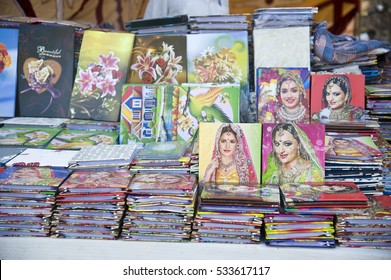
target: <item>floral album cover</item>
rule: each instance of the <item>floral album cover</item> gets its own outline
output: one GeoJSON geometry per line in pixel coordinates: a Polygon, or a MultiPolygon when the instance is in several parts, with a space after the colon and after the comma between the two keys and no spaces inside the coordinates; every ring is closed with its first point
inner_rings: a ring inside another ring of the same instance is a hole
{"type": "Polygon", "coordinates": [[[167,84],[180,84],[186,82],[187,77],[186,72],[187,68],[186,63],[186,36],[156,35],[145,35],[143,36],[137,36],[135,40],[131,58],[129,76],[127,80],[128,83],[143,84],[158,84],[162,83],[167,84]]]}
{"type": "Polygon", "coordinates": [[[17,71],[18,49],[18,38],[19,30],[14,28],[0,28],[0,93],[1,91],[0,100],[0,104],[1,108],[0,113],[0,117],[15,117],[16,102],[17,82],[17,71]]]}
{"type": "Polygon", "coordinates": [[[33,24],[22,24],[19,28],[18,63],[18,82],[18,103],[19,115],[23,117],[69,117],[69,107],[74,76],[74,27],[64,26],[33,24]]]}
{"type": "Polygon", "coordinates": [[[43,148],[63,129],[57,128],[33,127],[21,126],[14,126],[8,125],[0,128],[0,146],[19,146],[30,147],[43,148]]]}
{"type": "Polygon", "coordinates": [[[246,31],[239,31],[235,32],[200,34],[191,34],[187,36],[187,65],[188,83],[247,83],[249,62],[248,53],[248,35],[246,31]]]}
{"type": "Polygon", "coordinates": [[[73,86],[70,109],[71,113],[71,118],[87,119],[103,121],[119,121],[122,87],[126,80],[135,35],[131,33],[119,32],[106,32],[95,30],[85,30],[79,56],[78,66],[73,86]]]}
{"type": "Polygon", "coordinates": [[[209,182],[226,183],[255,184],[259,184],[261,177],[260,171],[261,161],[261,153],[262,125],[257,123],[252,124],[240,123],[211,123],[201,122],[200,127],[199,136],[201,140],[199,146],[199,181],[205,183],[209,182]]]}
{"type": "Polygon", "coordinates": [[[306,182],[320,182],[324,181],[325,167],[325,125],[321,124],[306,124],[284,123],[274,124],[266,123],[262,125],[263,136],[262,139],[262,184],[269,184],[295,183],[306,182]]]}
{"type": "Polygon", "coordinates": [[[309,123],[309,107],[310,73],[307,68],[258,68],[256,71],[256,83],[258,118],[258,122],[263,123],[281,123],[285,122],[304,123],[309,123]]]}
{"type": "Polygon", "coordinates": [[[327,135],[325,138],[325,155],[327,159],[354,160],[371,160],[382,157],[382,154],[377,146],[374,142],[371,136],[346,137],[339,135],[331,136],[327,135]]]}
{"type": "Polygon", "coordinates": [[[72,130],[64,129],[50,141],[46,148],[51,149],[60,149],[79,150],[83,147],[87,146],[102,145],[110,145],[117,144],[118,136],[118,131],[94,131],[72,130]]]}
{"type": "Polygon", "coordinates": [[[223,85],[214,85],[184,84],[180,86],[175,86],[179,93],[178,100],[178,110],[177,128],[178,140],[185,141],[192,141],[197,134],[200,121],[201,122],[237,123],[239,123],[239,117],[240,89],[239,85],[231,85],[227,84],[223,85]]]}
{"type": "Polygon", "coordinates": [[[365,75],[361,74],[334,74],[324,73],[322,74],[315,74],[311,75],[311,115],[313,120],[328,120],[332,121],[336,120],[349,120],[362,119],[364,115],[365,101],[365,75]]]}

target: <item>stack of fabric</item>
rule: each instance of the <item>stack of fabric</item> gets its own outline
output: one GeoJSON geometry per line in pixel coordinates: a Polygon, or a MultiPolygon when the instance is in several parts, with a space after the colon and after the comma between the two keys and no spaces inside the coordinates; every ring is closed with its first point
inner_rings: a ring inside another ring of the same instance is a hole
{"type": "Polygon", "coordinates": [[[195,176],[188,174],[160,173],[150,173],[142,174],[140,173],[135,175],[131,182],[127,198],[127,209],[124,217],[121,238],[125,240],[138,241],[188,241],[190,237],[198,186],[195,176]]]}
{"type": "Polygon", "coordinates": [[[192,241],[199,242],[243,243],[248,244],[260,243],[261,239],[262,216],[266,213],[278,213],[280,204],[278,185],[243,185],[224,183],[225,184],[211,183],[203,183],[198,207],[194,221],[192,236],[192,241]]]}

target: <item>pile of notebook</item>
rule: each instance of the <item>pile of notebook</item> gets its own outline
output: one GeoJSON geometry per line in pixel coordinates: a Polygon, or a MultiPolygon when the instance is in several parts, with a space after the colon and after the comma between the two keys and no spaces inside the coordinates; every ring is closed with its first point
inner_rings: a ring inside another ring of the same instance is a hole
{"type": "Polygon", "coordinates": [[[192,33],[212,33],[232,31],[246,31],[249,29],[249,25],[246,14],[229,14],[225,15],[217,15],[195,16],[189,16],[189,27],[192,33]]]}
{"type": "Polygon", "coordinates": [[[379,134],[375,142],[382,154],[382,182],[384,186],[383,194],[386,195],[391,195],[391,144],[384,138],[382,134],[379,134]]]}
{"type": "Polygon", "coordinates": [[[266,214],[264,218],[265,236],[265,243],[270,246],[293,247],[308,247],[331,248],[335,248],[334,229],[334,216],[330,215],[311,215],[289,214],[266,214]]]}
{"type": "Polygon", "coordinates": [[[120,224],[125,208],[125,200],[130,181],[133,175],[127,170],[113,169],[91,169],[87,170],[75,170],[64,182],[60,187],[56,199],[56,208],[53,215],[52,232],[52,237],[71,238],[98,239],[116,239],[120,232],[120,224]]]}
{"type": "Polygon", "coordinates": [[[186,241],[190,239],[191,230],[194,214],[195,202],[197,195],[198,184],[195,176],[188,174],[148,173],[138,173],[134,177],[131,182],[126,201],[126,212],[124,217],[121,238],[125,240],[138,241],[186,241]]]}
{"type": "Polygon", "coordinates": [[[370,206],[365,213],[357,215],[337,215],[336,232],[336,239],[341,247],[357,247],[372,248],[391,249],[391,196],[385,195],[379,196],[369,196],[370,206]]]}
{"type": "Polygon", "coordinates": [[[362,214],[368,209],[368,199],[358,187],[352,182],[312,182],[310,183],[289,183],[280,185],[283,206],[286,213],[297,214],[333,215],[340,214],[362,214]]]}
{"type": "Polygon", "coordinates": [[[132,161],[137,155],[139,151],[142,147],[142,144],[132,143],[120,145],[103,145],[89,146],[83,147],[69,160],[68,164],[70,169],[97,168],[114,167],[118,167],[126,169],[129,169],[130,165],[132,161]]]}
{"type": "Polygon", "coordinates": [[[50,235],[51,219],[52,213],[55,203],[55,195],[59,186],[65,179],[69,175],[69,171],[63,168],[59,169],[46,167],[8,167],[4,172],[0,173],[0,236],[6,236],[45,237],[50,235]]]}
{"type": "Polygon", "coordinates": [[[260,243],[261,238],[262,218],[265,213],[278,213],[280,204],[279,190],[277,185],[247,185],[233,184],[203,183],[198,207],[194,221],[192,236],[192,241],[197,242],[243,243],[246,244],[255,244],[260,243]]]}
{"type": "Polygon", "coordinates": [[[325,180],[329,182],[353,182],[366,194],[382,194],[384,186],[383,182],[382,161],[382,154],[379,149],[370,136],[358,136],[354,137],[337,135],[331,136],[326,135],[326,165],[325,180]]]}
{"type": "Polygon", "coordinates": [[[158,172],[162,171],[166,172],[183,173],[188,173],[190,169],[190,164],[192,149],[187,141],[168,141],[166,142],[150,142],[145,144],[136,157],[131,163],[131,169],[135,171],[144,172],[148,171],[151,172],[158,172]]]}

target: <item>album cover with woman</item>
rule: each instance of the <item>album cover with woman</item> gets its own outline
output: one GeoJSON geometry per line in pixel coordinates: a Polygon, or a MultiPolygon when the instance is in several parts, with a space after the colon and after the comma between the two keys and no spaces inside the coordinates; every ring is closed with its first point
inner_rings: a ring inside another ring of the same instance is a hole
{"type": "Polygon", "coordinates": [[[315,74],[311,75],[311,113],[312,119],[320,121],[325,120],[335,121],[338,120],[355,120],[362,119],[365,114],[365,75],[361,74],[325,74],[315,74]]]}
{"type": "Polygon", "coordinates": [[[370,136],[346,137],[336,135],[334,136],[325,136],[325,155],[327,159],[352,160],[371,160],[382,157],[382,154],[379,149],[370,136]]]}
{"type": "Polygon", "coordinates": [[[258,184],[244,184],[222,183],[209,182],[203,184],[201,195],[202,201],[210,203],[215,202],[225,202],[231,204],[233,203],[238,204],[246,203],[257,204],[273,204],[278,206],[280,202],[280,193],[279,188],[277,184],[264,185],[258,184]]]}
{"type": "Polygon", "coordinates": [[[256,72],[256,82],[258,117],[258,122],[263,123],[281,123],[285,122],[304,123],[309,123],[309,101],[310,79],[310,71],[306,68],[258,68],[256,72]]]}
{"type": "Polygon", "coordinates": [[[320,182],[324,181],[325,167],[325,125],[321,124],[306,124],[284,123],[274,124],[266,123],[262,125],[263,136],[262,139],[262,184],[269,184],[295,183],[306,182],[320,182]]]}
{"type": "Polygon", "coordinates": [[[290,206],[298,206],[303,205],[321,207],[338,207],[350,205],[355,205],[355,207],[368,207],[368,199],[354,182],[309,182],[307,183],[288,183],[280,185],[281,191],[285,205],[290,206]]]}
{"type": "Polygon", "coordinates": [[[257,123],[252,124],[246,123],[209,123],[201,122],[199,136],[201,140],[199,146],[199,181],[205,182],[229,183],[252,184],[260,183],[261,142],[262,138],[262,125],[257,123]]]}
{"type": "Polygon", "coordinates": [[[193,195],[197,187],[196,181],[196,177],[191,174],[160,173],[139,173],[135,175],[130,184],[129,194],[158,194],[162,195],[169,194],[193,195]]]}

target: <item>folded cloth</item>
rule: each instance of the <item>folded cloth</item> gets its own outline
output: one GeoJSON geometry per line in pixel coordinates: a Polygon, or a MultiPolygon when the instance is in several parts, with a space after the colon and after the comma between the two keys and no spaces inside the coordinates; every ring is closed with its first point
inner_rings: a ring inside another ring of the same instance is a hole
{"type": "Polygon", "coordinates": [[[333,34],[326,29],[327,23],[325,20],[317,25],[314,31],[314,54],[323,61],[330,63],[342,64],[350,62],[358,57],[363,56],[376,49],[381,48],[386,50],[386,52],[390,51],[391,49],[389,42],[385,41],[371,40],[366,41],[357,39],[356,37],[349,35],[337,35],[333,34]]]}

